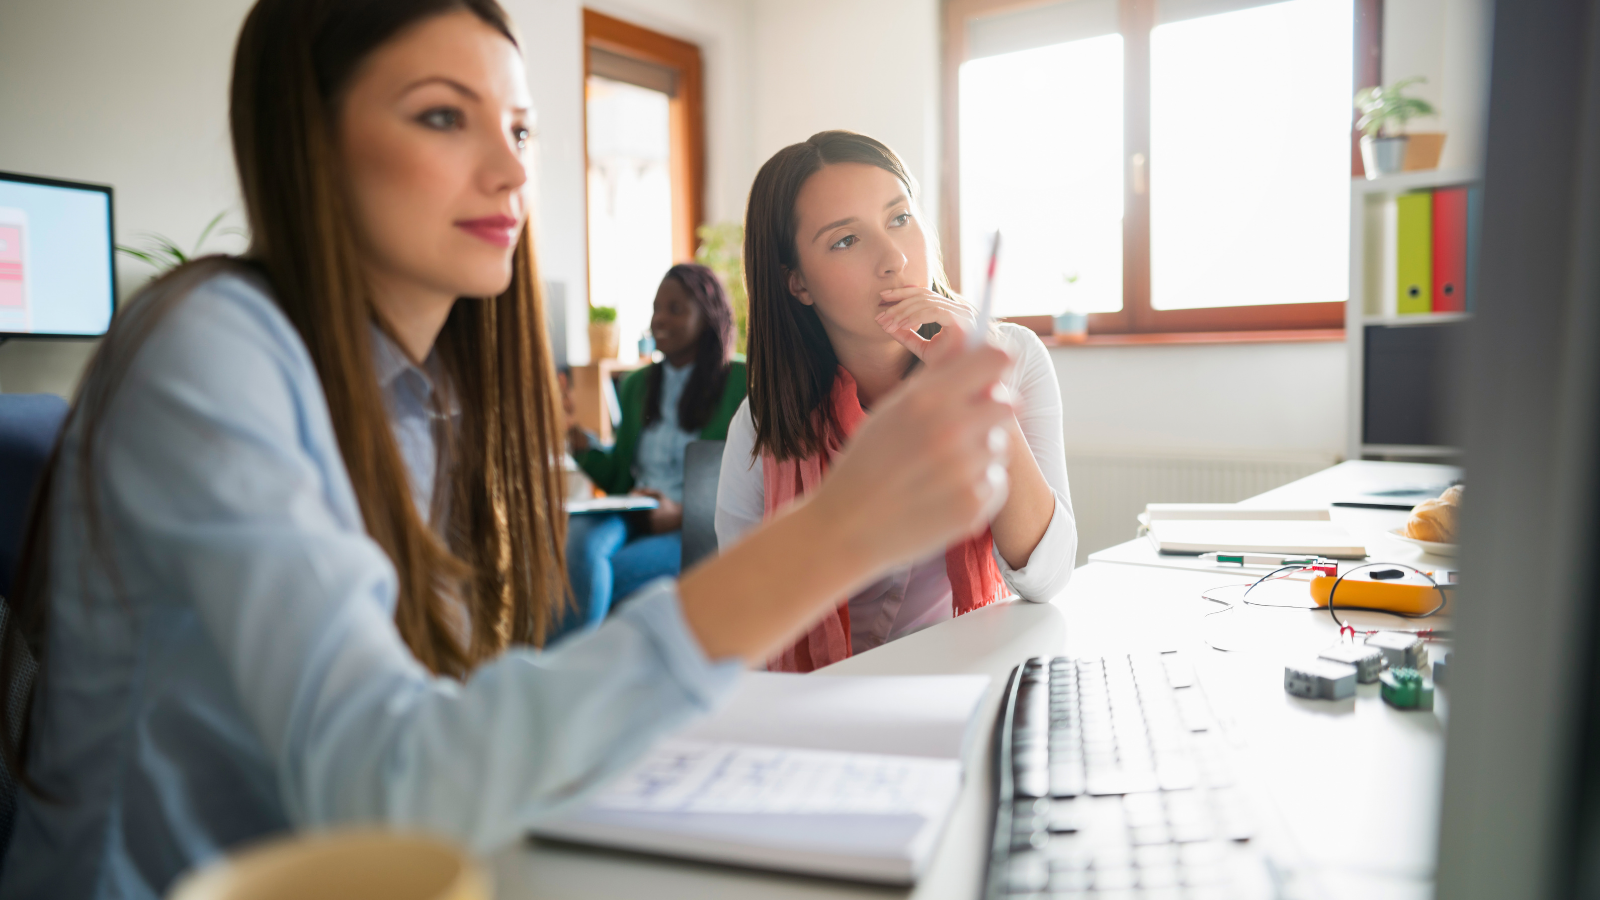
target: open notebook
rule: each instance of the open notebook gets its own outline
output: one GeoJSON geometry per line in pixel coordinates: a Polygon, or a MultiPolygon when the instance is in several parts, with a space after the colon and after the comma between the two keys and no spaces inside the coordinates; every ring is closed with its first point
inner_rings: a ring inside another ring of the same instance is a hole
{"type": "Polygon", "coordinates": [[[749,674],[722,710],[661,743],[575,813],[534,830],[540,836],[723,863],[897,884],[913,882],[929,860],[961,786],[963,757],[977,736],[972,721],[990,680],[985,676],[834,677],[757,672],[749,674]]]}

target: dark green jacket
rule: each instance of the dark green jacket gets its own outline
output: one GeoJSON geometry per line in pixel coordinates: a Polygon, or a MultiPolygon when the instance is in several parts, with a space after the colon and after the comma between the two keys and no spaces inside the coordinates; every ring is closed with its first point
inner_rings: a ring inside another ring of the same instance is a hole
{"type": "MultiPolygon", "coordinates": [[[[632,470],[637,444],[642,427],[650,366],[632,372],[623,380],[618,395],[622,413],[622,421],[617,433],[615,444],[610,452],[592,447],[577,457],[578,464],[598,487],[610,494],[625,494],[634,487],[634,478],[632,470]]],[[[746,395],[747,375],[745,361],[736,357],[731,366],[724,390],[710,418],[698,434],[701,440],[725,440],[731,420],[746,395]]]]}

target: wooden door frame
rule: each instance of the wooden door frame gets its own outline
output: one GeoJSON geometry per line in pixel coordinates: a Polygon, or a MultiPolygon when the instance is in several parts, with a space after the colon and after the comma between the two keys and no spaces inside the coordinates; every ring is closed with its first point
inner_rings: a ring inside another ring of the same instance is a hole
{"type": "MultiPolygon", "coordinates": [[[[699,226],[704,223],[705,149],[705,109],[702,59],[698,46],[587,8],[583,9],[584,46],[584,85],[591,71],[591,50],[595,48],[673,70],[675,77],[675,89],[669,100],[669,124],[672,149],[673,255],[675,262],[693,261],[699,226]]],[[[585,214],[587,219],[587,101],[583,105],[585,180],[585,214]]]]}

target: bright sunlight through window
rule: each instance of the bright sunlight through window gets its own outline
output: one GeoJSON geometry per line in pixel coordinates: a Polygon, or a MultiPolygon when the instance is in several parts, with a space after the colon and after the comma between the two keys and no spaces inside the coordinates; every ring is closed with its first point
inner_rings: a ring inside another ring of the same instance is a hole
{"type": "Polygon", "coordinates": [[[1150,163],[1152,307],[1162,309],[1345,301],[1348,296],[1348,239],[1352,61],[1352,0],[1294,0],[1162,25],[1151,31],[1151,144],[1150,163]]]}
{"type": "Polygon", "coordinates": [[[1122,308],[1122,255],[1123,41],[1121,35],[1109,35],[971,60],[961,66],[959,78],[960,125],[961,267],[964,292],[975,300],[981,290],[990,233],[1001,228],[1003,245],[994,301],[998,315],[1055,315],[1065,311],[1110,312],[1122,308]]]}
{"type": "Polygon", "coordinates": [[[636,355],[636,339],[648,328],[658,283],[673,262],[669,97],[663,92],[593,75],[587,77],[588,209],[590,295],[593,305],[616,307],[621,358],[630,359],[636,355]]]}

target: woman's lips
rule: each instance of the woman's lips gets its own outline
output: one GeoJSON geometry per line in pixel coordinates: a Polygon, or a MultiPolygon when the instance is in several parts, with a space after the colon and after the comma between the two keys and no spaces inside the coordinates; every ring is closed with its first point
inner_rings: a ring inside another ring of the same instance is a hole
{"type": "Polygon", "coordinates": [[[517,220],[508,216],[492,216],[475,219],[458,221],[453,223],[459,228],[497,247],[508,248],[515,244],[520,226],[517,220]]]}

